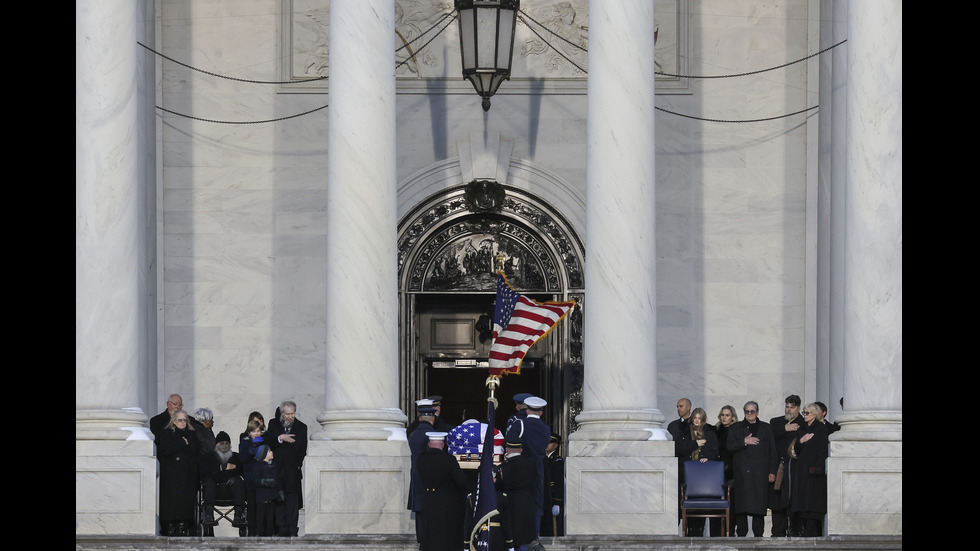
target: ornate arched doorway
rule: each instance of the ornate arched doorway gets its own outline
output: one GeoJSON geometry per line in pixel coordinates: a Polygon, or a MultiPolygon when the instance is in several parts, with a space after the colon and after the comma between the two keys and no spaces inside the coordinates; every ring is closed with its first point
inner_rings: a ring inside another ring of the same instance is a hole
{"type": "Polygon", "coordinates": [[[538,301],[575,299],[579,303],[560,325],[528,352],[519,375],[504,376],[498,394],[501,399],[495,424],[500,429],[514,408],[509,398],[517,392],[530,392],[548,399],[547,422],[565,436],[575,428],[570,421],[581,408],[584,285],[584,252],[581,240],[562,214],[531,192],[489,180],[476,180],[453,187],[425,199],[403,217],[399,225],[398,248],[400,299],[400,352],[403,411],[414,412],[413,400],[428,395],[443,395],[443,417],[452,425],[469,418],[485,418],[487,365],[497,270],[504,270],[512,287],[538,301]]]}

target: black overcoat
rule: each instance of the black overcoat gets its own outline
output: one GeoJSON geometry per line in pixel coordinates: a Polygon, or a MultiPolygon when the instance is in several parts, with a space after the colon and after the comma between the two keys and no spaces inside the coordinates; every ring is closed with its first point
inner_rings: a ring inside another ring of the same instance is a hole
{"type": "Polygon", "coordinates": [[[421,485],[424,491],[422,508],[424,512],[422,519],[421,551],[458,551],[463,548],[465,543],[464,526],[465,498],[469,480],[460,467],[455,457],[445,450],[427,448],[417,459],[417,468],[421,485]]]}
{"type": "Polygon", "coordinates": [[[199,456],[198,472],[201,483],[205,482],[209,477],[213,479],[215,483],[219,485],[224,483],[234,477],[244,477],[245,473],[242,465],[242,461],[239,453],[233,451],[229,459],[228,464],[233,465],[234,469],[222,469],[220,459],[215,450],[210,453],[199,456]]]}
{"type": "Polygon", "coordinates": [[[428,438],[425,432],[434,432],[433,426],[427,422],[421,422],[413,432],[408,434],[407,438],[411,456],[410,486],[408,494],[407,509],[418,512],[422,511],[424,491],[420,482],[417,466],[417,461],[420,455],[424,453],[427,448],[428,438]]]}
{"type": "Polygon", "coordinates": [[[194,429],[194,433],[198,440],[198,453],[202,456],[214,451],[216,447],[216,436],[214,433],[212,428],[208,428],[194,418],[189,416],[188,420],[190,425],[192,425],[194,429]]]}
{"type": "Polygon", "coordinates": [[[720,426],[716,426],[715,431],[719,445],[719,455],[725,466],[725,481],[734,479],[732,461],[732,455],[728,448],[727,439],[730,427],[722,425],[720,426]]]}
{"type": "Polygon", "coordinates": [[[160,502],[159,515],[161,523],[176,521],[192,521],[194,517],[198,484],[198,441],[193,432],[187,429],[163,429],[159,436],[158,457],[160,464],[160,502]]]}
{"type": "Polygon", "coordinates": [[[302,508],[302,465],[307,454],[308,440],[307,426],[301,421],[295,418],[288,432],[296,438],[293,443],[277,441],[279,436],[286,433],[280,419],[276,418],[270,421],[267,432],[263,434],[264,443],[270,446],[274,453],[274,461],[278,464],[284,493],[300,494],[300,508],[302,508]]]}
{"type": "Polygon", "coordinates": [[[827,513],[827,486],[826,461],[828,456],[829,432],[825,424],[815,422],[802,428],[794,447],[798,457],[791,462],[790,491],[790,511],[800,514],[805,517],[821,517],[827,513]],[[801,443],[799,439],[810,432],[814,436],[806,442],[801,443]]]}
{"type": "Polygon", "coordinates": [[[151,432],[154,436],[154,443],[158,448],[159,446],[160,435],[165,428],[170,423],[172,416],[168,409],[165,410],[151,418],[149,424],[151,432]]]}
{"type": "Polygon", "coordinates": [[[787,479],[789,475],[790,453],[789,449],[795,440],[801,435],[806,423],[802,415],[798,415],[792,420],[787,420],[785,416],[773,417],[770,422],[775,441],[776,450],[779,457],[779,462],[784,468],[783,482],[777,491],[774,484],[770,484],[769,504],[770,508],[777,511],[784,511],[789,505],[789,494],[783,490],[789,483],[787,479]],[[795,424],[799,427],[792,431],[786,431],[786,425],[795,424]]]}
{"type": "Polygon", "coordinates": [[[506,518],[509,528],[509,533],[513,540],[513,548],[530,543],[536,538],[534,491],[537,481],[537,459],[529,455],[523,454],[507,458],[499,467],[499,478],[496,484],[498,492],[498,507],[506,518]]]}
{"type": "Polygon", "coordinates": [[[738,514],[766,515],[768,506],[769,474],[775,475],[778,465],[778,459],[772,430],[769,424],[758,420],[755,429],[755,436],[760,439],[757,445],[746,445],[744,441],[750,434],[750,424],[744,420],[732,425],[728,433],[727,446],[733,457],[734,485],[734,492],[737,497],[733,505],[733,513],[738,514]]]}
{"type": "Polygon", "coordinates": [[[522,455],[533,458],[536,471],[536,479],[531,491],[536,510],[540,512],[544,512],[544,462],[547,446],[550,441],[551,429],[536,415],[529,415],[524,419],[515,421],[505,436],[508,441],[520,441],[523,445],[522,455]]]}
{"type": "Polygon", "coordinates": [[[545,504],[541,523],[540,536],[564,536],[564,487],[565,483],[564,476],[564,460],[556,450],[552,455],[546,456],[544,465],[545,479],[545,486],[544,490],[545,504]],[[552,508],[556,505],[560,508],[557,516],[552,516],[552,508]]]}

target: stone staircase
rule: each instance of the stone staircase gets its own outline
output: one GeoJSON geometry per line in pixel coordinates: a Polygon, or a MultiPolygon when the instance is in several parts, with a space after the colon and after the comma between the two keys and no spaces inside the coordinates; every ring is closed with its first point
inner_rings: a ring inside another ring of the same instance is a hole
{"type": "MultiPolygon", "coordinates": [[[[418,551],[418,546],[413,535],[322,535],[293,538],[245,538],[220,536],[211,538],[190,537],[186,538],[170,538],[150,536],[113,536],[76,536],[76,551],[124,550],[129,551],[199,550],[204,551],[286,551],[329,550],[390,551],[418,551]]],[[[547,551],[617,551],[654,549],[667,551],[684,550],[724,551],[741,550],[848,550],[902,550],[902,536],[830,536],[818,538],[696,538],[669,536],[621,536],[569,536],[557,538],[540,538],[547,551]]]]}

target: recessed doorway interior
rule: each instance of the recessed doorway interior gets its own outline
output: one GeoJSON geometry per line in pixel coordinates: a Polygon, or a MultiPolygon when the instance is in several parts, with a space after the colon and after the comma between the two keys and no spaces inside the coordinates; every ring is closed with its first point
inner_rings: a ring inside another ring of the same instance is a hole
{"type": "MultiPolygon", "coordinates": [[[[415,311],[419,336],[416,365],[421,367],[420,396],[439,395],[443,397],[441,417],[452,426],[471,418],[486,422],[487,400],[490,395],[486,382],[489,376],[488,356],[491,345],[493,294],[415,294],[415,311]]],[[[513,395],[522,392],[541,395],[547,373],[546,367],[552,346],[551,339],[547,336],[531,348],[523,363],[519,374],[503,375],[494,393],[498,401],[494,425],[504,431],[507,418],[515,412],[513,395]]],[[[542,297],[532,296],[536,300],[553,300],[550,296],[542,297]]]]}

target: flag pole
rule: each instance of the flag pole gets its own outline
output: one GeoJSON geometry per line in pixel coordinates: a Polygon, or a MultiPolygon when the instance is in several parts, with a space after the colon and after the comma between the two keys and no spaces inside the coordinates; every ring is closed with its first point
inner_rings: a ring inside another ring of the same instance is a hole
{"type": "MultiPolygon", "coordinates": [[[[495,396],[495,392],[496,388],[500,386],[500,376],[492,374],[487,378],[486,383],[485,383],[489,390],[489,396],[487,401],[493,403],[495,408],[499,408],[499,402],[495,396]]],[[[488,420],[489,424],[493,422],[492,420],[488,420]]]]}

